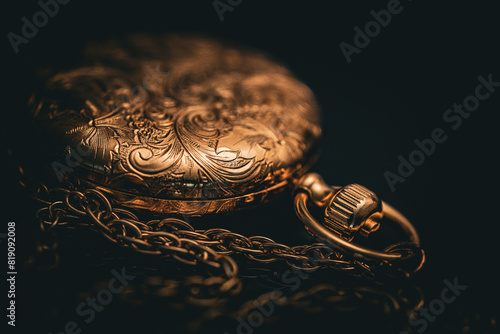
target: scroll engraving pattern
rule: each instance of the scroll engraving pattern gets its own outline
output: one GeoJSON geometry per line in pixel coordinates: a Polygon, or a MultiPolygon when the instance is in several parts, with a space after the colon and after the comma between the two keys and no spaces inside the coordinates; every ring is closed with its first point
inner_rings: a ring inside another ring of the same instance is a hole
{"type": "MultiPolygon", "coordinates": [[[[65,142],[90,148],[93,154],[86,164],[105,172],[110,181],[125,177],[148,187],[155,196],[162,193],[186,195],[186,187],[191,189],[207,187],[217,188],[218,196],[231,196],[264,182],[270,183],[278,181],[289,167],[302,161],[306,152],[320,135],[317,106],[309,89],[297,80],[284,68],[257,54],[226,47],[209,40],[195,38],[184,40],[165,38],[166,49],[160,49],[166,54],[126,61],[122,59],[112,66],[93,63],[52,77],[46,87],[52,98],[42,97],[34,113],[39,119],[49,121],[49,127],[62,134],[65,142]],[[152,67],[162,72],[160,76],[144,79],[152,67]],[[145,85],[135,85],[142,80],[145,85]]],[[[123,47],[117,46],[114,51],[103,53],[108,58],[110,53],[118,56],[124,53],[123,47]]],[[[103,59],[97,46],[92,56],[96,59],[103,59]]]]}

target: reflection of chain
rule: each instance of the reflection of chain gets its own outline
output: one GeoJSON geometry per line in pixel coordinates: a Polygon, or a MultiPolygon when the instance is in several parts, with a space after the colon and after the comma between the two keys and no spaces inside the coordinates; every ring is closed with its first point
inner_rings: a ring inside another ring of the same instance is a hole
{"type": "MultiPolygon", "coordinates": [[[[310,284],[305,283],[303,287],[293,293],[288,288],[278,288],[259,294],[246,293],[246,298],[226,300],[216,299],[206,300],[198,300],[195,309],[191,309],[193,317],[190,321],[192,332],[198,333],[200,329],[224,324],[227,329],[236,328],[236,319],[242,319],[255,327],[255,318],[259,318],[269,323],[280,321],[287,322],[291,314],[309,315],[320,314],[328,315],[356,312],[368,312],[372,315],[376,314],[383,317],[391,316],[405,323],[405,314],[410,314],[422,306],[422,296],[418,288],[408,285],[394,287],[368,284],[364,285],[359,284],[348,284],[344,286],[330,283],[310,284]],[[248,295],[253,296],[248,300],[248,295]]],[[[183,300],[175,299],[180,295],[189,294],[189,290],[182,289],[185,283],[180,283],[168,281],[164,283],[159,277],[148,279],[142,286],[134,286],[128,295],[127,302],[132,303],[147,300],[152,296],[156,298],[163,298],[165,305],[173,303],[174,307],[187,307],[183,300]],[[171,289],[179,289],[177,294],[171,289]]]]}

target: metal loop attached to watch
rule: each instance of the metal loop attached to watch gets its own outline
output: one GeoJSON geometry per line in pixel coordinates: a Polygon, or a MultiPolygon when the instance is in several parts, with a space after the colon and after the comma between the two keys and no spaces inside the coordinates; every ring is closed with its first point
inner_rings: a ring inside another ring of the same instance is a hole
{"type": "MultiPolygon", "coordinates": [[[[296,187],[296,193],[294,199],[294,206],[297,214],[304,224],[309,232],[327,244],[350,254],[356,258],[371,260],[375,259],[387,261],[400,261],[404,259],[405,255],[395,249],[387,249],[383,251],[374,250],[351,242],[356,234],[367,236],[378,229],[380,219],[384,217],[392,221],[402,229],[408,237],[408,241],[418,246],[420,242],[417,232],[408,219],[393,207],[382,201],[371,191],[359,185],[350,185],[343,187],[329,187],[318,174],[308,173],[299,180],[296,187]],[[325,209],[325,220],[323,224],[317,221],[308,208],[310,203],[325,209]]],[[[416,269],[422,267],[420,262],[416,269]]],[[[421,262],[423,263],[423,256],[421,262]]]]}

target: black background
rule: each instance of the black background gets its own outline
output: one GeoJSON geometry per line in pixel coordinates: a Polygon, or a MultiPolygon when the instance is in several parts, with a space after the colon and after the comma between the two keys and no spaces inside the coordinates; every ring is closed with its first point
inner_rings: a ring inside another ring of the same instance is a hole
{"type": "MultiPolygon", "coordinates": [[[[356,182],[366,186],[407,215],[419,231],[427,256],[425,267],[414,279],[425,295],[426,303],[437,297],[444,287],[443,280],[456,278],[469,288],[439,316],[452,322],[467,316],[475,319],[476,327],[485,329],[498,309],[498,215],[498,121],[500,87],[455,131],[443,121],[443,113],[455,103],[462,103],[465,97],[473,94],[480,74],[485,78],[491,73],[494,81],[500,81],[498,7],[494,1],[453,1],[442,2],[401,0],[403,10],[358,54],[353,55],[349,65],[338,46],[343,41],[353,45],[354,26],[362,27],[372,19],[370,12],[387,8],[387,1],[328,3],[324,1],[273,1],[245,0],[232,11],[224,13],[224,22],[220,21],[211,1],[72,1],[60,7],[58,14],[15,55],[6,37],[2,37],[3,109],[2,143],[19,142],[29,145],[27,134],[19,124],[31,83],[25,79],[27,64],[71,57],[74,45],[93,38],[139,31],[186,31],[203,32],[263,50],[289,66],[297,76],[311,87],[322,107],[324,132],[321,155],[313,170],[321,174],[328,183],[341,185],[356,182]],[[392,192],[383,176],[385,171],[397,172],[399,154],[407,157],[416,147],[413,140],[428,138],[432,129],[443,128],[448,137],[421,166],[392,192]]],[[[272,224],[255,223],[255,230],[266,236],[268,226],[274,226],[271,235],[277,240],[281,234],[302,233],[298,221],[286,213],[293,209],[287,201],[278,203],[263,220],[272,224]],[[285,218],[291,218],[292,229],[286,225],[285,218]]],[[[12,176],[6,170],[2,222],[16,221],[18,226],[31,225],[32,213],[26,211],[25,201],[15,188],[12,176]]],[[[34,2],[3,3],[2,34],[10,32],[20,33],[22,16],[31,17],[40,7],[34,2]]],[[[25,296],[36,283],[38,277],[24,277],[18,288],[19,299],[45,305],[36,295],[25,296]]],[[[35,325],[33,332],[43,332],[31,320],[34,316],[20,307],[17,317],[18,324],[35,325]]],[[[425,332],[446,332],[447,326],[437,319],[425,332]]],[[[23,242],[21,226],[17,235],[19,248],[30,248],[28,235],[23,242]]],[[[348,332],[332,323],[324,332],[348,332]]],[[[59,307],[74,308],[73,304],[59,307]]]]}

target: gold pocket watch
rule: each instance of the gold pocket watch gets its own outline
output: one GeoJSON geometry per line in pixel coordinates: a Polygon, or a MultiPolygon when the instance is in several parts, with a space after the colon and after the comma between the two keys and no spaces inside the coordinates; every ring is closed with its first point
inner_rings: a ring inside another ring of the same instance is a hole
{"type": "Polygon", "coordinates": [[[44,187],[46,205],[37,214],[42,224],[53,226],[72,220],[84,222],[113,242],[142,253],[169,257],[193,265],[202,264],[221,269],[225,280],[220,289],[226,291],[236,286],[238,266],[230,254],[240,253],[250,260],[265,263],[281,260],[303,269],[330,267],[400,270],[408,274],[419,270],[425,258],[415,229],[404,216],[363,186],[355,184],[339,187],[328,186],[318,174],[307,173],[316,158],[321,131],[319,107],[312,92],[286,68],[258,52],[228,45],[211,39],[184,35],[135,35],[125,39],[89,45],[85,50],[85,57],[76,66],[53,72],[45,81],[43,88],[32,97],[30,103],[34,124],[51,144],[50,153],[58,157],[51,166],[65,186],[44,187]],[[285,192],[294,192],[294,210],[309,232],[321,241],[310,245],[286,246],[264,236],[247,237],[213,226],[191,226],[188,217],[225,214],[257,206],[285,192]],[[377,230],[385,216],[406,233],[408,240],[379,251],[359,245],[353,241],[359,236],[368,236],[377,230]],[[310,211],[311,206],[323,211],[323,219],[316,218],[310,211]],[[145,221],[142,215],[154,218],[145,221]]]}

